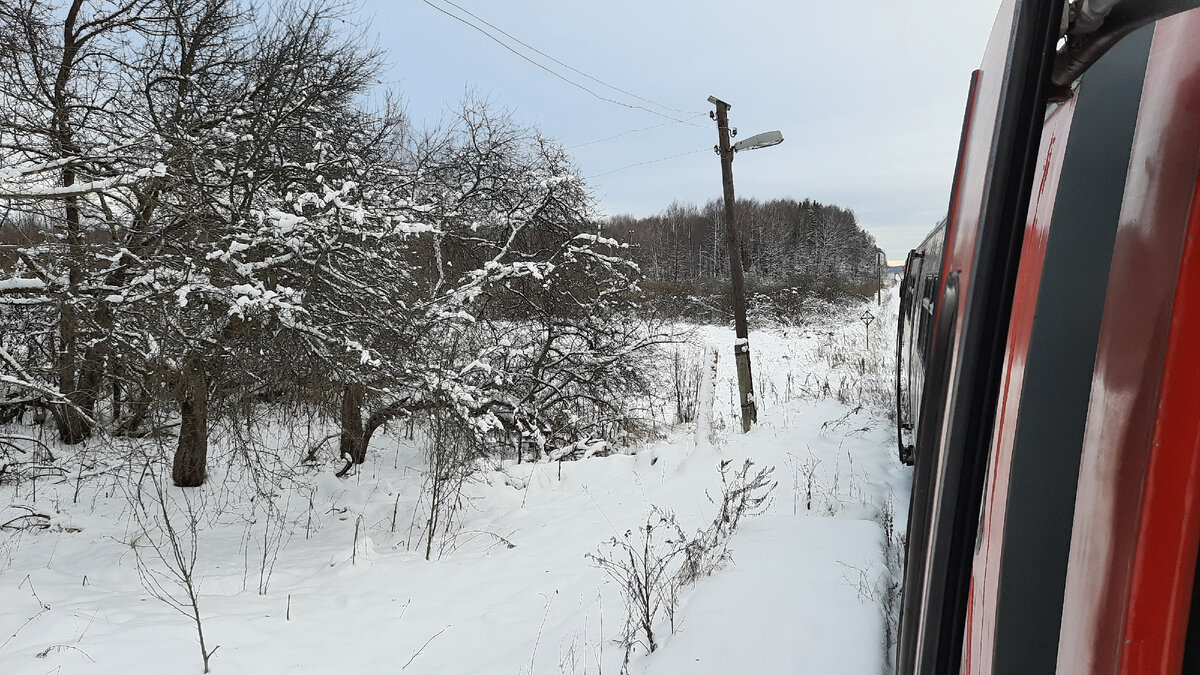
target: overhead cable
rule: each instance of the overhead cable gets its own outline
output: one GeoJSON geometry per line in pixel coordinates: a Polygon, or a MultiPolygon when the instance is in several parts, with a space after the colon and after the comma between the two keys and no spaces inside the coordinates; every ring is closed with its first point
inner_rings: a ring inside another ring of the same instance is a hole
{"type": "Polygon", "coordinates": [[[651,160],[634,163],[615,169],[601,173],[586,177],[588,180],[604,176],[631,168],[639,166],[657,163],[677,158],[702,152],[710,152],[711,148],[700,149],[651,160]]]}
{"type": "MultiPolygon", "coordinates": [[[[646,127],[629,130],[610,136],[569,146],[564,149],[568,150],[583,147],[616,139],[631,134],[677,124],[681,122],[669,121],[646,127]]],[[[704,116],[706,113],[698,113],[693,117],[687,119],[693,119],[704,116]]]]}
{"type": "Polygon", "coordinates": [[[462,17],[434,4],[431,0],[421,0],[426,4],[438,11],[452,18],[473,28],[514,54],[557,78],[590,94],[595,98],[624,107],[632,109],[639,109],[674,122],[700,126],[686,120],[640,105],[628,103],[604,96],[582,84],[571,79],[522,53],[483,28],[462,17]]]}
{"type": "Polygon", "coordinates": [[[599,79],[568,64],[561,61],[549,54],[521,40],[451,0],[440,0],[443,2],[456,8],[515,42],[563,67],[592,81],[630,97],[666,110],[683,114],[704,115],[704,112],[677,109],[640,96],[599,79]]]}

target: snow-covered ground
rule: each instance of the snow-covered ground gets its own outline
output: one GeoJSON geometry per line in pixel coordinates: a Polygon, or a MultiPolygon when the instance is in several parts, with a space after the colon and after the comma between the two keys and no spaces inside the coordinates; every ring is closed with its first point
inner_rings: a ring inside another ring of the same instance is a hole
{"type": "MultiPolygon", "coordinates": [[[[689,353],[700,359],[719,349],[710,435],[684,424],[626,454],[569,462],[495,466],[468,485],[457,533],[439,545],[428,562],[411,525],[423,522],[421,449],[396,429],[372,443],[373,456],[358,475],[341,481],[326,472],[304,476],[292,490],[278,494],[274,512],[229,487],[217,465],[206,489],[191,494],[205,499],[195,570],[204,632],[214,673],[620,673],[625,651],[617,644],[626,614],[620,591],[588,557],[603,542],[645,524],[653,507],[672,511],[687,532],[712,522],[720,494],[719,464],[773,466],[778,487],[765,514],[743,521],[732,542],[733,563],[682,592],[673,630],[664,617],[656,625],[658,651],[635,650],[627,667],[631,673],[754,673],[875,674],[888,671],[885,643],[899,532],[886,530],[888,519],[903,529],[910,473],[895,460],[893,427],[880,411],[893,368],[888,351],[895,299],[881,308],[870,304],[872,349],[864,350],[860,305],[809,326],[751,332],[760,423],[744,436],[737,421],[731,331],[699,327],[689,353]]],[[[139,577],[139,554],[148,574],[163,570],[133,519],[130,497],[110,474],[77,480],[70,450],[55,448],[69,478],[0,485],[0,523],[25,513],[20,504],[54,516],[49,529],[0,532],[0,673],[198,673],[202,670],[195,623],[148,592],[139,577]]],[[[183,491],[168,487],[168,496],[181,503],[183,491]]]]}

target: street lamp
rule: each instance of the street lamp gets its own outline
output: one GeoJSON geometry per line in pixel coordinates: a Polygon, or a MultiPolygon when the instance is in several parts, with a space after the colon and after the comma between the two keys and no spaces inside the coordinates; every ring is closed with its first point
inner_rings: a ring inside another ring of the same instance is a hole
{"type": "Polygon", "coordinates": [[[741,262],[739,235],[735,219],[735,202],[732,172],[733,153],[744,150],[752,150],[779,144],[784,140],[780,131],[771,131],[756,135],[731,145],[731,138],[736,135],[736,130],[730,127],[727,113],[732,106],[711,95],[708,100],[717,109],[709,114],[717,123],[719,144],[714,148],[720,156],[722,169],[724,207],[727,230],[727,247],[729,251],[732,291],[734,303],[736,342],[734,349],[739,388],[743,432],[747,432],[757,420],[757,409],[754,397],[746,315],[744,276],[741,262]]]}

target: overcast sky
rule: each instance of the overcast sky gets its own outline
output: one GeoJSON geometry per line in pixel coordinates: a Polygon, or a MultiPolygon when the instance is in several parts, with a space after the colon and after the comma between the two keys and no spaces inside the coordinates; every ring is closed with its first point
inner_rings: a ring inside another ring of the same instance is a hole
{"type": "MultiPolygon", "coordinates": [[[[731,103],[730,119],[740,138],[779,128],[786,139],[782,145],[738,155],[733,167],[738,197],[815,199],[854,210],[861,226],[873,233],[890,259],[902,258],[946,210],[969,76],[981,59],[999,0],[863,0],[858,2],[661,0],[574,1],[570,0],[452,0],[462,7],[513,36],[592,77],[683,113],[654,108],[691,125],[603,101],[514,55],[484,35],[419,0],[365,0],[362,11],[368,35],[389,53],[386,79],[403,96],[413,122],[432,125],[471,88],[570,148],[580,171],[594,189],[602,213],[646,216],[662,211],[673,199],[699,204],[721,197],[719,160],[711,150],[716,141],[715,124],[707,117],[709,94],[731,103]],[[669,124],[596,143],[583,144],[665,122],[669,124]],[[704,151],[615,171],[622,167],[698,150],[704,151]]],[[[651,107],[532,54],[537,59],[604,96],[651,107]]],[[[450,12],[463,13],[441,0],[429,0],[450,12]]]]}

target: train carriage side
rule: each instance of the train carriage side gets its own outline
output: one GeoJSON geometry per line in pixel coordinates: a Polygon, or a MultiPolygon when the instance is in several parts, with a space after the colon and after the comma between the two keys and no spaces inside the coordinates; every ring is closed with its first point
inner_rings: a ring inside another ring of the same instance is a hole
{"type": "Polygon", "coordinates": [[[925,373],[930,356],[931,328],[939,298],[946,221],[942,220],[921,243],[908,254],[900,289],[900,305],[897,342],[897,437],[899,458],[904,464],[913,465],[915,456],[915,434],[920,422],[920,407],[924,386],[925,373]]]}
{"type": "Polygon", "coordinates": [[[1200,8],[1159,21],[1149,48],[1135,134],[1132,141],[1089,396],[1079,474],[1079,494],[1073,514],[1057,665],[1061,672],[1200,672],[1200,617],[1193,588],[1200,531],[1200,8]]]}
{"type": "Polygon", "coordinates": [[[898,657],[899,672],[1200,672],[1200,616],[1192,593],[1200,534],[1200,170],[1200,12],[1195,1],[1110,2],[1109,30],[1083,40],[1081,49],[1055,59],[1063,2],[1003,2],[980,72],[975,74],[954,187],[932,325],[920,325],[915,278],[898,329],[909,364],[899,372],[897,404],[902,414],[907,374],[916,432],[914,481],[898,657]],[[1046,103],[1063,62],[1070,77],[1081,76],[1074,94],[1047,114],[1046,103]],[[924,374],[916,391],[910,379],[918,362],[924,374]]]}
{"type": "Polygon", "coordinates": [[[994,407],[999,373],[991,368],[1003,352],[1007,311],[1021,227],[1013,227],[1023,195],[1028,195],[1048,89],[1047,80],[1061,16],[1059,3],[1006,0],[1002,5],[981,67],[973,77],[950,207],[937,307],[929,335],[932,367],[926,373],[917,436],[897,665],[902,673],[952,672],[959,666],[969,581],[971,544],[981,496],[982,473],[991,419],[982,412],[994,407]]]}

